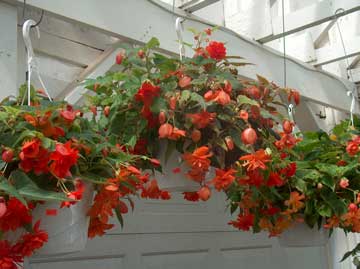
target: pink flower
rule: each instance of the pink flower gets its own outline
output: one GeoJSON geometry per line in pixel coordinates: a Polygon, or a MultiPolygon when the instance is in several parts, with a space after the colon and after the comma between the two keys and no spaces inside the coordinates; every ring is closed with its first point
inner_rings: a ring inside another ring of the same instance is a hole
{"type": "Polygon", "coordinates": [[[349,186],[349,180],[345,178],[342,178],[340,181],[339,185],[340,187],[345,189],[346,188],[349,186]]]}

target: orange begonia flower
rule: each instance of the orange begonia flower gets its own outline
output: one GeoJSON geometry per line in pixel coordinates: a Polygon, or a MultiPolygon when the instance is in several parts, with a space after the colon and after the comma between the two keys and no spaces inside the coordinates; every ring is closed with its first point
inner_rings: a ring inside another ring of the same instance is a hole
{"type": "Polygon", "coordinates": [[[194,124],[196,128],[201,129],[206,127],[215,120],[216,116],[216,113],[210,113],[206,111],[203,111],[203,112],[192,114],[187,114],[186,117],[191,119],[192,120],[192,124],[194,124]]]}
{"type": "Polygon", "coordinates": [[[235,176],[236,170],[232,169],[227,170],[227,171],[220,169],[216,169],[216,175],[214,179],[211,182],[215,187],[218,191],[225,190],[232,184],[235,179],[235,176]]]}
{"type": "Polygon", "coordinates": [[[271,161],[271,156],[266,153],[264,149],[260,149],[253,154],[246,155],[240,158],[239,160],[244,161],[246,162],[242,165],[245,167],[247,167],[247,171],[250,171],[258,169],[258,168],[264,170],[266,169],[266,165],[265,164],[271,161]]]}
{"type": "Polygon", "coordinates": [[[183,158],[187,164],[193,168],[198,169],[203,171],[207,171],[209,167],[211,162],[208,158],[209,158],[213,155],[210,151],[209,153],[209,149],[207,146],[203,146],[196,149],[195,149],[193,153],[188,153],[183,154],[183,158]]]}
{"type": "Polygon", "coordinates": [[[295,213],[299,211],[300,209],[304,207],[304,202],[301,201],[305,199],[304,193],[300,195],[297,191],[294,191],[290,193],[290,195],[289,200],[287,200],[285,201],[285,205],[289,207],[288,213],[295,213]]]}

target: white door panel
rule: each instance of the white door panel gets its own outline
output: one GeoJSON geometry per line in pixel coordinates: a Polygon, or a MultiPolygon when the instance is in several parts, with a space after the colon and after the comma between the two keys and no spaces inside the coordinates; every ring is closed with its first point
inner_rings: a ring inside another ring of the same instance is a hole
{"type": "Polygon", "coordinates": [[[276,238],[268,238],[267,234],[254,234],[234,230],[226,223],[232,218],[227,215],[224,204],[224,196],[214,193],[212,198],[206,203],[195,203],[184,201],[181,194],[176,193],[171,201],[162,201],[142,200],[137,202],[135,211],[125,216],[125,227],[122,231],[118,225],[108,235],[89,241],[87,247],[83,252],[54,258],[44,259],[34,258],[31,262],[32,269],[142,269],[234,269],[301,269],[328,269],[326,248],[280,248],[276,238]]]}

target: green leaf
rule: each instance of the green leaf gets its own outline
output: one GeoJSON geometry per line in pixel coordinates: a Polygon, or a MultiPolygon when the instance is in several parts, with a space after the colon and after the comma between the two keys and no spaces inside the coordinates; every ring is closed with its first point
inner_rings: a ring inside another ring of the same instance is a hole
{"type": "Polygon", "coordinates": [[[53,140],[46,137],[42,137],[41,139],[42,143],[42,146],[45,148],[51,150],[49,149],[54,149],[55,147],[55,141],[53,141],[53,140]]]}
{"type": "Polygon", "coordinates": [[[154,53],[153,63],[160,69],[161,74],[166,74],[172,71],[176,70],[176,66],[175,62],[171,59],[167,58],[167,57],[160,54],[154,53]]]}
{"type": "Polygon", "coordinates": [[[302,178],[298,177],[294,177],[291,181],[292,184],[295,188],[304,193],[306,193],[307,187],[306,183],[302,178]]]}
{"type": "Polygon", "coordinates": [[[190,27],[186,29],[191,32],[195,35],[198,35],[199,33],[197,29],[190,27]]]}
{"type": "Polygon", "coordinates": [[[16,188],[9,183],[7,179],[1,176],[0,179],[0,190],[1,190],[7,193],[7,194],[16,198],[20,201],[26,206],[27,206],[27,204],[23,197],[20,194],[16,188]]]}
{"type": "Polygon", "coordinates": [[[347,251],[349,252],[346,252],[340,261],[341,262],[342,262],[348,258],[352,255],[352,251],[347,251]]]}
{"type": "Polygon", "coordinates": [[[231,214],[232,214],[236,211],[238,207],[238,203],[231,203],[230,210],[231,214]]]}
{"type": "Polygon", "coordinates": [[[270,84],[270,82],[264,77],[257,74],[258,75],[256,75],[258,80],[261,84],[266,85],[270,84]]]}
{"type": "Polygon", "coordinates": [[[185,102],[187,102],[190,98],[191,92],[188,90],[183,90],[181,93],[180,100],[179,98],[179,103],[182,104],[185,102]]]}
{"type": "Polygon", "coordinates": [[[314,166],[321,172],[325,173],[333,177],[336,177],[338,173],[338,166],[333,164],[319,163],[314,166]]]}
{"type": "Polygon", "coordinates": [[[315,206],[316,209],[320,216],[321,215],[323,217],[331,217],[332,215],[332,210],[330,206],[324,203],[316,203],[315,206]]]}
{"type": "Polygon", "coordinates": [[[10,174],[10,178],[13,182],[15,187],[19,193],[21,195],[31,200],[44,201],[69,201],[69,200],[65,194],[41,189],[23,172],[18,170],[15,170],[10,174]]]}
{"type": "Polygon", "coordinates": [[[8,118],[9,118],[9,113],[1,111],[0,112],[0,121],[1,121],[6,123],[8,118]]]}
{"type": "Polygon", "coordinates": [[[168,107],[168,105],[167,101],[163,98],[156,98],[153,103],[151,107],[151,111],[156,114],[160,113],[160,111],[166,111],[168,107]]]}
{"type": "Polygon", "coordinates": [[[12,146],[13,147],[15,147],[20,143],[26,138],[30,138],[30,137],[32,138],[36,136],[35,132],[28,130],[24,130],[26,131],[23,131],[17,139],[12,146]]]}
{"type": "Polygon", "coordinates": [[[276,115],[271,114],[270,112],[263,108],[260,108],[260,113],[263,118],[267,118],[272,119],[276,122],[280,122],[284,119],[283,115],[279,113],[276,115]]]}
{"type": "Polygon", "coordinates": [[[15,117],[16,117],[23,111],[19,109],[11,106],[2,106],[3,109],[8,113],[15,117]]]}
{"type": "Polygon", "coordinates": [[[207,81],[207,77],[206,75],[202,75],[197,78],[192,80],[191,83],[193,85],[204,85],[207,81]]]}
{"type": "Polygon", "coordinates": [[[304,179],[309,179],[315,181],[316,181],[323,176],[316,170],[314,169],[297,169],[296,174],[297,177],[304,179]]]}
{"type": "Polygon", "coordinates": [[[134,148],[135,145],[137,141],[137,137],[135,136],[131,136],[131,137],[127,143],[125,144],[132,148],[134,148]]]}
{"type": "Polygon", "coordinates": [[[124,220],[121,213],[120,208],[120,206],[119,206],[114,209],[118,220],[121,226],[122,229],[124,226],[124,220]]]}
{"type": "Polygon", "coordinates": [[[107,180],[107,178],[99,176],[99,175],[91,173],[84,173],[86,174],[82,174],[81,177],[82,180],[97,184],[106,184],[107,180]]]}
{"type": "Polygon", "coordinates": [[[354,249],[345,253],[345,254],[341,260],[340,262],[342,262],[348,258],[350,256],[355,256],[360,250],[360,243],[358,243],[354,249]]]}
{"type": "Polygon", "coordinates": [[[257,101],[253,100],[248,97],[244,95],[239,95],[237,98],[237,102],[240,104],[247,104],[257,106],[259,105],[257,101]]]}
{"type": "Polygon", "coordinates": [[[203,97],[197,93],[195,92],[191,92],[190,97],[191,100],[196,102],[200,104],[203,108],[205,111],[206,107],[206,103],[203,97]]]}
{"type": "Polygon", "coordinates": [[[152,49],[160,46],[160,43],[158,39],[154,37],[152,37],[147,43],[145,46],[147,49],[152,49]]]}
{"type": "Polygon", "coordinates": [[[328,177],[324,176],[326,177],[321,178],[320,182],[325,185],[328,186],[333,192],[335,189],[335,182],[334,178],[330,177],[328,177]]]}
{"type": "Polygon", "coordinates": [[[339,198],[337,194],[329,189],[325,188],[322,188],[320,194],[320,195],[324,202],[328,204],[336,215],[339,216],[346,213],[347,211],[347,207],[343,200],[339,198]]]}
{"type": "Polygon", "coordinates": [[[360,265],[360,262],[359,257],[354,257],[353,262],[354,265],[357,266],[358,269],[360,265]]]}
{"type": "Polygon", "coordinates": [[[111,117],[110,121],[109,132],[114,134],[118,135],[120,134],[122,129],[123,129],[123,125],[125,121],[125,115],[126,114],[117,112],[114,116],[111,117]]]}

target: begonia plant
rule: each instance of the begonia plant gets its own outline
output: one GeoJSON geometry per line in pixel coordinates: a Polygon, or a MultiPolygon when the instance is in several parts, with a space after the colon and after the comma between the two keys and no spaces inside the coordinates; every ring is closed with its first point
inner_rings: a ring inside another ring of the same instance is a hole
{"type": "MultiPolygon", "coordinates": [[[[157,188],[156,180],[148,183],[148,175],[141,172],[133,165],[140,159],[147,161],[146,157],[123,152],[116,144],[116,140],[101,135],[97,127],[83,116],[83,112],[64,102],[50,102],[41,97],[42,91],[36,92],[32,88],[31,101],[31,106],[21,106],[21,97],[15,100],[8,98],[4,99],[0,105],[0,138],[1,154],[0,167],[1,171],[0,180],[0,269],[17,269],[26,257],[30,257],[48,241],[47,231],[41,229],[41,219],[35,219],[33,212],[37,205],[49,201],[58,202],[58,206],[46,208],[46,216],[55,216],[60,208],[70,207],[81,200],[87,184],[92,184],[97,193],[92,204],[89,212],[82,212],[90,217],[89,237],[103,234],[105,229],[110,229],[114,225],[106,223],[110,217],[116,214],[122,223],[122,214],[128,213],[127,204],[132,205],[131,197],[141,191],[145,197],[169,199],[169,194],[157,188]],[[15,233],[19,236],[10,236],[15,233]]],[[[20,97],[24,92],[24,86],[20,91],[20,97]]]]}

